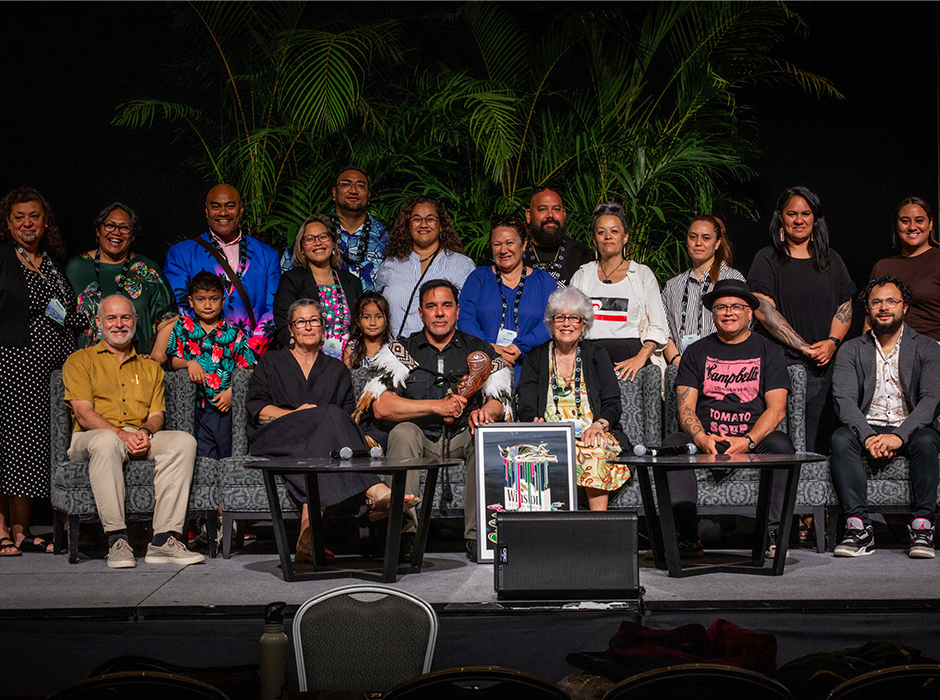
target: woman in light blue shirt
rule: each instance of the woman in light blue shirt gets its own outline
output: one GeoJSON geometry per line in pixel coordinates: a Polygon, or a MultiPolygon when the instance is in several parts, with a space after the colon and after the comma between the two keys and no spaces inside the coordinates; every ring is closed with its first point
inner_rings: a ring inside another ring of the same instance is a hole
{"type": "Polygon", "coordinates": [[[419,302],[418,290],[423,282],[438,279],[448,280],[460,289],[475,267],[471,259],[463,254],[463,247],[455,231],[451,217],[442,203],[433,197],[419,196],[411,199],[399,213],[390,237],[386,260],[380,265],[375,282],[376,290],[388,299],[391,315],[391,328],[393,335],[406,337],[423,328],[418,313],[419,302]]]}

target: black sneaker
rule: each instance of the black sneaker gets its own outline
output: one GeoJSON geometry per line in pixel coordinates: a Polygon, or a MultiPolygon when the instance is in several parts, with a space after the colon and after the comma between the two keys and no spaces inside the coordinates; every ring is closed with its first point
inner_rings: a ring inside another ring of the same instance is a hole
{"type": "Polygon", "coordinates": [[[701,540],[692,541],[690,540],[680,540],[678,542],[678,546],[680,558],[684,559],[689,558],[699,558],[704,556],[703,546],[701,540]]]}
{"type": "Polygon", "coordinates": [[[477,539],[465,539],[466,554],[467,558],[475,563],[477,560],[477,539]]]}
{"type": "Polygon", "coordinates": [[[910,543],[909,558],[935,558],[934,535],[934,528],[926,528],[912,529],[908,526],[910,534],[910,543]]]}
{"type": "Polygon", "coordinates": [[[834,550],[834,556],[841,557],[856,557],[869,555],[874,553],[874,539],[872,526],[868,525],[863,529],[854,529],[850,528],[846,530],[843,540],[834,550]]]}

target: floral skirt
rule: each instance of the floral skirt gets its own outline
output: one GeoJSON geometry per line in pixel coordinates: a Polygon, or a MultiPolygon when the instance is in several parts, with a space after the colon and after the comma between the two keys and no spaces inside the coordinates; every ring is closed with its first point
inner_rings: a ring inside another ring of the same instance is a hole
{"type": "Polygon", "coordinates": [[[583,444],[580,438],[575,441],[578,485],[606,491],[612,491],[621,487],[631,476],[630,468],[625,465],[609,464],[604,460],[616,457],[621,453],[621,447],[612,434],[606,433],[609,443],[607,447],[589,447],[583,444]]]}

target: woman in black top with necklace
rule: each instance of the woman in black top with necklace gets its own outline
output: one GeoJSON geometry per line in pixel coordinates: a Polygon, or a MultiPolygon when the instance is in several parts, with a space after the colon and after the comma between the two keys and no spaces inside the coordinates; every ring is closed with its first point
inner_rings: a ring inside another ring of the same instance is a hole
{"type": "Polygon", "coordinates": [[[593,324],[594,316],[590,300],[573,286],[556,291],[549,297],[545,318],[553,339],[525,355],[517,391],[520,421],[550,422],[571,421],[575,422],[578,485],[584,486],[590,510],[606,510],[610,492],[619,489],[631,475],[626,466],[608,464],[605,460],[620,454],[622,446],[628,446],[629,442],[619,428],[621,409],[619,385],[610,357],[604,348],[582,338],[593,324]]]}

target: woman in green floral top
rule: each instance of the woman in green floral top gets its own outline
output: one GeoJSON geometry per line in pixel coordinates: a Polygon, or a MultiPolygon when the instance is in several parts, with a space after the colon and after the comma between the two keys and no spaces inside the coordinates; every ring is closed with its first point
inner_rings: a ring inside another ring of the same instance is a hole
{"type": "Polygon", "coordinates": [[[94,346],[100,339],[95,319],[100,300],[105,296],[118,293],[130,298],[138,315],[135,348],[140,354],[148,354],[162,364],[166,359],[167,342],[178,313],[172,291],[159,266],[148,258],[130,251],[131,245],[139,231],[139,219],[130,207],[120,203],[114,203],[102,210],[94,221],[98,247],[71,259],[66,266],[66,274],[77,294],[77,307],[87,320],[87,327],[78,338],[78,348],[94,346]]]}

